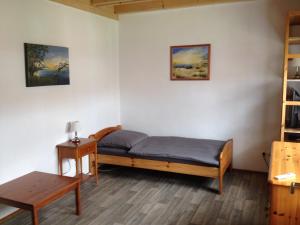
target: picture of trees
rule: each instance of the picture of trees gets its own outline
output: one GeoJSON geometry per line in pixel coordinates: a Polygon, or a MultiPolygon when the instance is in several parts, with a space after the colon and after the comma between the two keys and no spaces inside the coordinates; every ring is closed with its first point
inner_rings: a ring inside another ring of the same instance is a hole
{"type": "Polygon", "coordinates": [[[25,51],[25,55],[26,77],[26,86],[29,87],[38,86],[61,85],[65,85],[70,84],[69,75],[69,57],[68,48],[62,47],[52,46],[46,45],[32,44],[24,43],[25,51]]]}

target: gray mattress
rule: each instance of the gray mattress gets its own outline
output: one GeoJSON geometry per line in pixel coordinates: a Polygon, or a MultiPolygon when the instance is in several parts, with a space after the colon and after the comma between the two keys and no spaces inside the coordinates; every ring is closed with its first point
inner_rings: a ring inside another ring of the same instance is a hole
{"type": "Polygon", "coordinates": [[[199,139],[176,137],[160,137],[152,136],[154,137],[149,137],[135,145],[128,151],[123,149],[113,148],[104,147],[98,148],[98,153],[109,155],[125,156],[130,157],[136,157],[140,158],[157,160],[175,162],[189,164],[193,164],[218,167],[219,165],[219,156],[226,141],[209,140],[203,139],[199,139]]]}

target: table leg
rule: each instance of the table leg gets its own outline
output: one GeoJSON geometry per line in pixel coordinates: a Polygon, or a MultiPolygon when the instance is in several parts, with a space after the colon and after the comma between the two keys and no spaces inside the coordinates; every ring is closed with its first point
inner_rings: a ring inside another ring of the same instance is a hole
{"type": "Polygon", "coordinates": [[[93,164],[91,154],[88,155],[89,161],[89,174],[92,174],[93,173],[92,168],[92,162],[93,164]]]}
{"type": "Polygon", "coordinates": [[[59,174],[62,175],[63,175],[62,161],[61,155],[60,154],[60,150],[58,154],[59,168],[59,174]]]}
{"type": "Polygon", "coordinates": [[[78,183],[76,189],[75,188],[76,202],[76,214],[79,215],[81,214],[81,210],[80,199],[80,183],[78,183]]]}
{"type": "Polygon", "coordinates": [[[94,156],[95,154],[94,158],[95,158],[94,163],[95,175],[94,173],[95,176],[97,186],[98,184],[98,171],[97,156],[97,151],[95,151],[94,156]]]}
{"type": "Polygon", "coordinates": [[[33,225],[39,225],[38,210],[39,209],[33,208],[32,211],[32,219],[33,225]]]}
{"type": "Polygon", "coordinates": [[[76,177],[79,177],[79,159],[77,158],[75,159],[76,167],[76,177]]]}
{"type": "Polygon", "coordinates": [[[83,169],[82,156],[80,159],[80,173],[83,173],[83,169]]]}

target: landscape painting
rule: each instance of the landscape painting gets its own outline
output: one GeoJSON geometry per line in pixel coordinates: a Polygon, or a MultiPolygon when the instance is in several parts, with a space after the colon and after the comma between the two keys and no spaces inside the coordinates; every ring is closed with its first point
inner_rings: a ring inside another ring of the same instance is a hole
{"type": "Polygon", "coordinates": [[[204,45],[198,45],[176,46],[171,46],[170,50],[171,58],[171,80],[210,80],[210,44],[206,44],[204,45]]]}
{"type": "Polygon", "coordinates": [[[34,44],[24,43],[25,50],[26,82],[27,87],[41,86],[58,85],[66,85],[70,84],[69,73],[69,55],[68,48],[62,47],[34,44]]]}

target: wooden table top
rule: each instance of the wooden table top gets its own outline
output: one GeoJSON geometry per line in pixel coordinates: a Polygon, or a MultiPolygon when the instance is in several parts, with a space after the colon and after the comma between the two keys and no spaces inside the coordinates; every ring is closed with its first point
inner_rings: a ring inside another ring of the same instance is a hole
{"type": "Polygon", "coordinates": [[[18,202],[29,205],[35,205],[40,203],[46,200],[50,197],[56,196],[56,193],[75,185],[79,182],[79,178],[70,177],[66,177],[53,174],[46,173],[40,172],[33,172],[28,174],[6,183],[0,185],[0,199],[8,200],[18,202]]]}
{"type": "Polygon", "coordinates": [[[286,186],[290,186],[292,181],[293,182],[300,182],[300,143],[285,142],[275,141],[272,145],[272,150],[270,164],[269,173],[269,177],[268,179],[269,183],[276,185],[286,186]],[[290,172],[295,173],[297,178],[291,179],[278,180],[274,178],[274,177],[281,174],[289,173],[290,172]]]}
{"type": "Polygon", "coordinates": [[[80,138],[80,142],[78,143],[74,143],[71,141],[67,141],[63,143],[57,145],[57,147],[75,148],[80,147],[84,145],[92,143],[96,141],[95,139],[91,138],[80,138]]]}

